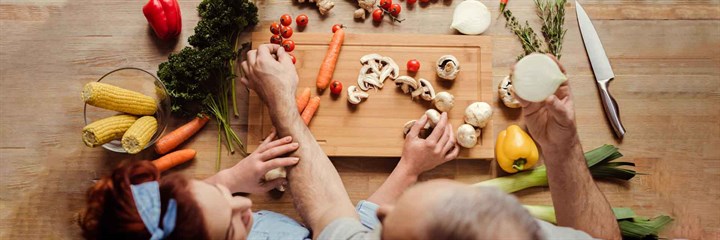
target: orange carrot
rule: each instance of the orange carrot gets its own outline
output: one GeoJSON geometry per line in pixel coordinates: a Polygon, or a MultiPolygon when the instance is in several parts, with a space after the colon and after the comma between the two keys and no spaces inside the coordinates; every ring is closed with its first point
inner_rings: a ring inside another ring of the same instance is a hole
{"type": "Polygon", "coordinates": [[[201,117],[197,117],[189,122],[166,135],[159,139],[155,144],[155,151],[159,154],[164,154],[174,149],[193,135],[200,129],[209,121],[209,117],[205,116],[201,117]]]}
{"type": "Polygon", "coordinates": [[[153,161],[152,162],[158,169],[161,173],[162,172],[176,166],[186,162],[192,159],[196,156],[196,151],[192,149],[181,149],[183,150],[178,150],[168,154],[153,161]]]}
{"type": "Polygon", "coordinates": [[[296,101],[299,113],[303,113],[302,112],[308,104],[309,101],[311,96],[311,92],[310,88],[305,88],[301,93],[301,94],[296,97],[296,101]]]}
{"type": "Polygon", "coordinates": [[[338,29],[333,35],[333,37],[330,43],[324,59],[322,63],[317,77],[316,84],[317,88],[322,90],[326,89],[329,85],[331,81],[336,65],[339,56],[340,50],[344,40],[345,35],[343,29],[338,29]]]}
{"type": "Polygon", "coordinates": [[[301,116],[305,124],[308,125],[316,112],[318,110],[320,103],[320,99],[318,96],[314,96],[316,97],[311,98],[307,106],[303,111],[301,114],[301,116]]]}

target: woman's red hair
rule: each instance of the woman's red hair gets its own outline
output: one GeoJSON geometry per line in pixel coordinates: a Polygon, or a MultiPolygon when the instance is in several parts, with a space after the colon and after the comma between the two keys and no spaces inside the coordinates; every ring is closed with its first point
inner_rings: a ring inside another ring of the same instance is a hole
{"type": "Polygon", "coordinates": [[[160,174],[157,168],[150,161],[141,161],[122,165],[114,170],[111,176],[104,177],[87,191],[87,206],[80,217],[80,225],[85,239],[149,239],[151,236],[136,209],[130,186],[150,181],[158,181],[161,199],[161,220],[164,215],[169,199],[174,198],[177,202],[177,214],[175,230],[166,239],[209,239],[201,211],[191,193],[189,187],[189,180],[180,175],[170,175],[160,179],[160,174]]]}

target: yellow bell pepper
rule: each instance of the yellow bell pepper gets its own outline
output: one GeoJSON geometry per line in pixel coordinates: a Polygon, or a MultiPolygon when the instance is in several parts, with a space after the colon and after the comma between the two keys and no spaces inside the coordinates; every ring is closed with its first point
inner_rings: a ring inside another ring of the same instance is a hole
{"type": "Polygon", "coordinates": [[[507,129],[500,132],[498,136],[495,149],[496,159],[499,165],[505,172],[514,173],[532,168],[537,162],[539,158],[538,148],[530,136],[517,125],[510,125],[507,129]]]}

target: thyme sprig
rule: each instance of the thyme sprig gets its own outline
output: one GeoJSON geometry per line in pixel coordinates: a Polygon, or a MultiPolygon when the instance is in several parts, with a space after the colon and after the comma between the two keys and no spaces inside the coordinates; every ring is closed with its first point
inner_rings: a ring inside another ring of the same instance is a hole
{"type": "Polygon", "coordinates": [[[515,18],[510,10],[507,9],[503,11],[503,15],[506,20],[506,25],[518,38],[521,41],[524,53],[517,57],[519,59],[527,55],[535,52],[539,52],[543,53],[545,52],[541,49],[542,45],[538,37],[538,36],[526,20],[525,25],[521,25],[516,18],[515,18]]]}
{"type": "Polygon", "coordinates": [[[567,30],[563,28],[565,17],[564,5],[567,0],[534,0],[537,8],[537,14],[542,22],[541,32],[544,37],[544,44],[540,41],[538,36],[526,20],[524,25],[518,21],[509,9],[505,9],[502,14],[506,20],[506,27],[510,29],[516,36],[521,41],[524,52],[519,55],[518,59],[535,52],[544,53],[550,53],[554,55],[559,59],[561,57],[562,43],[564,37],[567,30]]]}

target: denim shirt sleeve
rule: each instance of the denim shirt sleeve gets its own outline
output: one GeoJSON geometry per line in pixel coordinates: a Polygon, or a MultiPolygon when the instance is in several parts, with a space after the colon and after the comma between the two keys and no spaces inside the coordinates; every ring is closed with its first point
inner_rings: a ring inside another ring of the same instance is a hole
{"type": "Polygon", "coordinates": [[[247,238],[249,240],[269,240],[273,239],[292,240],[301,240],[310,239],[310,231],[298,222],[289,217],[275,212],[262,210],[253,214],[253,224],[247,238]]]}
{"type": "Polygon", "coordinates": [[[379,205],[365,200],[361,200],[356,206],[356,210],[359,216],[361,224],[371,230],[373,230],[381,224],[377,216],[377,210],[379,207],[379,205]]]}

